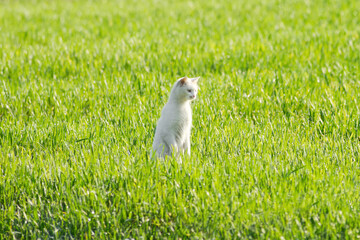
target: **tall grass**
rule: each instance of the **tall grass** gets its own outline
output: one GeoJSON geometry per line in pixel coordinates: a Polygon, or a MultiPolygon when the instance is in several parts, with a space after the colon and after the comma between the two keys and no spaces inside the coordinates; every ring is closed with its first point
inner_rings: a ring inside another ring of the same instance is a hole
{"type": "Polygon", "coordinates": [[[355,239],[360,237],[360,171],[359,162],[360,140],[359,80],[360,46],[360,2],[355,0],[342,1],[330,0],[304,1],[291,0],[219,1],[129,1],[2,1],[0,8],[0,238],[147,238],[170,238],[323,239],[355,239]],[[201,77],[199,98],[193,105],[192,157],[184,159],[182,165],[173,159],[165,161],[148,159],[156,123],[174,81],[184,75],[201,77]]]}

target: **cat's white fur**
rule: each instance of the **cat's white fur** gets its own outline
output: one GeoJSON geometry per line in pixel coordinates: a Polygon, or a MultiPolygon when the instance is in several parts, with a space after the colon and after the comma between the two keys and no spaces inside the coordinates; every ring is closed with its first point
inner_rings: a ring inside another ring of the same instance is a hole
{"type": "Polygon", "coordinates": [[[176,81],[171,91],[168,102],[167,102],[162,111],[161,116],[157,124],[153,145],[153,149],[152,156],[154,152],[158,158],[162,158],[173,155],[175,153],[177,154],[186,152],[190,156],[190,135],[192,123],[192,112],[190,102],[196,98],[198,87],[197,83],[199,78],[191,78],[183,77],[176,81]]]}

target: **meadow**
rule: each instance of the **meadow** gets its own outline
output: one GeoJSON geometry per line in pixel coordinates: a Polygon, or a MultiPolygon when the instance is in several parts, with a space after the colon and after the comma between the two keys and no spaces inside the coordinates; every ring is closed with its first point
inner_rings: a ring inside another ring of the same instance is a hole
{"type": "Polygon", "coordinates": [[[189,1],[129,0],[75,1],[0,0],[0,239],[174,239],[360,239],[360,81],[360,0],[285,0],[221,1],[209,0],[189,1]],[[199,95],[193,106],[192,154],[180,164],[175,159],[155,160],[149,158],[156,124],[174,81],[181,76],[201,77],[199,95]]]}

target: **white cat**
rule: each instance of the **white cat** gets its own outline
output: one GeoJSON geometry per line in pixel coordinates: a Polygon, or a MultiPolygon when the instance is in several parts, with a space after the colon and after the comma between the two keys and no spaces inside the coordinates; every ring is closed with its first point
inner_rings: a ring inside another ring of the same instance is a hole
{"type": "Polygon", "coordinates": [[[176,81],[171,91],[169,99],[162,111],[161,116],[157,124],[153,145],[153,150],[158,158],[163,158],[166,156],[170,156],[174,153],[178,154],[186,152],[190,156],[190,134],[192,123],[192,114],[190,102],[196,98],[198,87],[197,83],[199,78],[200,77],[192,78],[183,77],[176,81]]]}

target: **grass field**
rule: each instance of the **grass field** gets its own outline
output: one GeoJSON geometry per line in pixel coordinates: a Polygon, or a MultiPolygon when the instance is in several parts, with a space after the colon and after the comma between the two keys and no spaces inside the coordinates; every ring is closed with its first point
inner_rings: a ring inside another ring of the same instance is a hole
{"type": "Polygon", "coordinates": [[[0,0],[0,238],[61,239],[150,238],[282,239],[360,239],[360,13],[360,0],[275,0],[233,1],[229,0],[169,1],[148,0],[130,1],[38,1],[0,0]],[[199,96],[193,105],[192,157],[183,159],[182,165],[173,159],[165,161],[148,159],[156,123],[174,80],[185,75],[190,77],[201,76],[199,96]]]}

